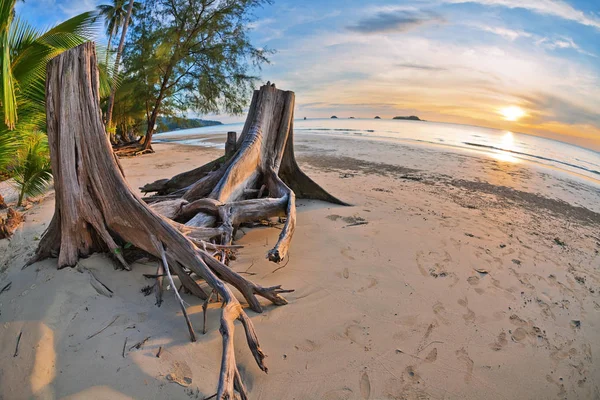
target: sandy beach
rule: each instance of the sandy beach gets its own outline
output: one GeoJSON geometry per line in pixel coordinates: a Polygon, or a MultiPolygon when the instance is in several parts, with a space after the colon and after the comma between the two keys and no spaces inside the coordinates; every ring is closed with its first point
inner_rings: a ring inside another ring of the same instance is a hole
{"type": "MultiPolygon", "coordinates": [[[[286,295],[288,306],[266,305],[262,315],[248,310],[267,356],[268,375],[259,371],[239,329],[236,335],[236,358],[251,399],[587,399],[600,398],[600,334],[600,182],[533,164],[485,156],[476,152],[453,152],[430,146],[417,146],[360,138],[349,139],[300,135],[295,138],[298,160],[305,172],[334,195],[353,205],[346,207],[299,199],[297,225],[288,259],[277,266],[264,258],[280,232],[275,226],[246,230],[236,243],[244,245],[231,267],[264,286],[279,285],[296,290],[286,295]]],[[[153,282],[142,275],[155,273],[156,263],[136,263],[131,272],[117,270],[107,255],[97,254],[80,261],[77,268],[57,270],[54,258],[23,268],[54,212],[53,192],[25,212],[26,221],[10,240],[0,241],[0,290],[11,283],[0,295],[0,399],[203,399],[215,393],[221,350],[219,303],[209,305],[207,333],[191,344],[173,289],[165,292],[165,302],[159,309],[140,289],[153,282]]],[[[132,188],[194,168],[223,154],[220,149],[160,143],[154,146],[157,153],[121,160],[127,180],[132,188]]],[[[184,294],[196,331],[202,327],[202,302],[184,294]]]]}

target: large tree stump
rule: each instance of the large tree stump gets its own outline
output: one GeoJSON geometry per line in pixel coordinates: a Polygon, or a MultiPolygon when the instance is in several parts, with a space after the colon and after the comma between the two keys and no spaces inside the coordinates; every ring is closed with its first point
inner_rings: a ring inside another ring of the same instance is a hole
{"type": "MultiPolygon", "coordinates": [[[[267,256],[271,261],[279,262],[286,256],[296,223],[295,192],[303,197],[343,203],[327,193],[300,171],[293,155],[293,140],[292,135],[294,94],[267,85],[255,92],[246,125],[233,151],[227,156],[175,178],[154,183],[155,190],[171,194],[152,197],[153,204],[149,206],[132,192],[126,182],[104,129],[99,106],[98,73],[94,44],[87,43],[63,53],[48,63],[46,86],[47,127],[56,196],[55,213],[30,263],[49,257],[58,257],[58,268],[74,266],[80,258],[99,251],[112,253],[125,269],[131,269],[122,254],[121,247],[127,243],[162,260],[157,272],[157,305],[162,301],[162,277],[166,271],[170,280],[173,273],[188,291],[208,302],[211,298],[196,281],[202,278],[223,300],[220,329],[223,339],[223,353],[217,393],[217,399],[233,399],[236,389],[242,399],[248,398],[235,361],[233,336],[235,320],[240,320],[245,331],[248,345],[259,367],[266,372],[264,357],[253,325],[228,285],[232,285],[239,291],[254,312],[263,312],[257,295],[276,305],[288,304],[281,294],[288,292],[279,286],[263,287],[248,280],[227,266],[234,228],[242,224],[277,216],[286,218],[279,240],[267,256]]],[[[187,319],[191,337],[196,337],[193,328],[187,319]]]]}

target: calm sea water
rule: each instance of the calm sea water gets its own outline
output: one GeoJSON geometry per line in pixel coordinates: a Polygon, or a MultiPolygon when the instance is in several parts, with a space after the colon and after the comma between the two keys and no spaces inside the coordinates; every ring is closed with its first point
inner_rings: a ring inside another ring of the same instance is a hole
{"type": "MultiPolygon", "coordinates": [[[[353,119],[311,119],[309,120],[295,120],[294,129],[296,135],[308,134],[344,136],[348,137],[357,136],[370,137],[386,140],[409,142],[416,144],[433,144],[458,150],[476,150],[505,161],[526,160],[551,166],[563,170],[585,176],[600,182],[600,153],[592,150],[545,138],[499,130],[472,126],[441,123],[397,120],[353,119]]],[[[157,141],[172,141],[184,144],[206,146],[223,146],[202,137],[234,131],[241,132],[243,124],[239,123],[169,132],[155,135],[157,141]]]]}

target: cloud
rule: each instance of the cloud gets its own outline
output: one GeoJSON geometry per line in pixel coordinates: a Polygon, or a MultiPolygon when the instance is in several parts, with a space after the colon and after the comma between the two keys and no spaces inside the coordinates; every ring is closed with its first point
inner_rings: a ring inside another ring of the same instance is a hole
{"type": "Polygon", "coordinates": [[[575,102],[561,98],[557,95],[539,92],[529,96],[523,97],[528,108],[534,110],[539,110],[532,115],[536,118],[538,123],[553,122],[559,121],[566,124],[585,124],[594,125],[600,128],[600,113],[597,112],[583,105],[576,104],[575,102]]]}
{"type": "Polygon", "coordinates": [[[551,39],[545,37],[536,41],[536,45],[544,47],[551,50],[560,49],[571,49],[576,51],[582,54],[587,55],[593,57],[598,57],[593,53],[589,52],[583,49],[578,45],[570,38],[566,37],[551,39]]]}
{"type": "Polygon", "coordinates": [[[498,35],[503,37],[506,39],[513,41],[521,37],[529,37],[533,36],[530,33],[522,31],[512,30],[507,28],[501,27],[496,27],[486,26],[480,25],[482,26],[476,26],[478,29],[498,35]]]}
{"type": "Polygon", "coordinates": [[[423,64],[413,63],[399,63],[394,65],[398,66],[397,67],[409,69],[428,71],[444,71],[448,69],[449,68],[443,67],[423,64]]]}
{"type": "Polygon", "coordinates": [[[434,23],[441,23],[445,21],[440,15],[430,11],[416,11],[401,9],[384,9],[376,12],[374,15],[369,16],[358,21],[355,25],[351,25],[347,27],[349,30],[360,33],[372,34],[377,33],[396,33],[405,32],[423,25],[434,23]]]}
{"type": "Polygon", "coordinates": [[[510,8],[518,8],[525,9],[540,14],[553,16],[576,22],[580,24],[592,27],[600,30],[600,17],[591,13],[587,14],[579,10],[562,0],[442,0],[443,3],[450,3],[454,4],[467,3],[475,3],[488,6],[500,6],[510,8]]]}

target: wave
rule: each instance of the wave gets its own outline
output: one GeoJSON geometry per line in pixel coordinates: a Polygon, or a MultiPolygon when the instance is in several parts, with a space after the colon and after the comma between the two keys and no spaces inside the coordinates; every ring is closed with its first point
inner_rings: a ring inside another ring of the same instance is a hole
{"type": "Polygon", "coordinates": [[[600,171],[583,167],[583,166],[570,163],[538,155],[531,154],[517,151],[504,149],[499,147],[468,142],[463,142],[463,144],[470,146],[491,149],[517,155],[519,155],[533,158],[560,164],[588,172],[593,174],[600,175],[600,171]]]}

